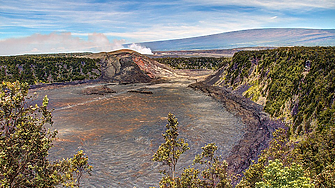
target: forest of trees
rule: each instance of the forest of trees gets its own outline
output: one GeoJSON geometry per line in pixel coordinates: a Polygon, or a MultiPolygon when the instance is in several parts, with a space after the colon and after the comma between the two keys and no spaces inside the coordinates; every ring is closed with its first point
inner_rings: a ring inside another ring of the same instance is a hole
{"type": "Polygon", "coordinates": [[[0,80],[13,82],[17,80],[24,82],[26,82],[31,85],[41,83],[45,83],[62,82],[79,80],[94,79],[99,78],[101,74],[98,65],[99,59],[82,58],[63,54],[56,54],[54,55],[33,55],[11,56],[0,56],[0,80]]]}
{"type": "Polygon", "coordinates": [[[156,61],[163,64],[167,64],[176,69],[209,69],[216,70],[223,66],[227,64],[231,61],[231,58],[221,57],[222,58],[206,57],[196,57],[184,58],[180,57],[176,58],[170,57],[167,57],[163,58],[155,58],[156,61]]]}

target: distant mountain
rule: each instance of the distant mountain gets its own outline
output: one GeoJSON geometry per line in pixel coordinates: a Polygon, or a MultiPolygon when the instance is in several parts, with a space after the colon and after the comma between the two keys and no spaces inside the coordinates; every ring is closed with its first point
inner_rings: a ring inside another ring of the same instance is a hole
{"type": "Polygon", "coordinates": [[[148,47],[155,51],[185,50],[206,49],[225,49],[245,47],[255,47],[259,46],[268,47],[293,46],[335,46],[335,29],[311,29],[289,28],[270,28],[268,29],[256,29],[236,31],[204,36],[181,39],[170,40],[138,43],[141,45],[148,47]]]}

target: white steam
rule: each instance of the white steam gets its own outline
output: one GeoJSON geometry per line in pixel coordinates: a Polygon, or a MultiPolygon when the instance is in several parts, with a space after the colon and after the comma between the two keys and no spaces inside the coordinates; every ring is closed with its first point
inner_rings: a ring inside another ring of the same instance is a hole
{"type": "MultiPolygon", "coordinates": [[[[30,36],[21,38],[15,38],[0,40],[0,55],[8,55],[31,54],[47,53],[82,52],[105,52],[117,50],[126,48],[122,45],[125,43],[125,40],[115,40],[111,43],[109,40],[104,34],[100,33],[95,33],[89,34],[87,40],[82,39],[78,37],[73,36],[69,31],[65,33],[52,33],[44,35],[42,34],[34,34],[30,36]]],[[[138,52],[144,54],[153,54],[149,48],[143,47],[137,44],[130,44],[127,48],[138,52]]]]}
{"type": "Polygon", "coordinates": [[[153,54],[150,48],[147,48],[142,46],[138,44],[133,43],[127,47],[130,49],[136,51],[143,54],[153,54]]]}

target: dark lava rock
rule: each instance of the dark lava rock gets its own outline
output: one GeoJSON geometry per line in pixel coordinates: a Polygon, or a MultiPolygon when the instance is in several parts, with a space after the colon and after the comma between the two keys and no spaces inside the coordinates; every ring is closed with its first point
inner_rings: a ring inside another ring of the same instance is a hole
{"type": "Polygon", "coordinates": [[[102,95],[110,93],[115,93],[117,92],[113,90],[104,85],[103,86],[89,87],[83,90],[82,93],[88,95],[94,95],[92,94],[102,95]]]}
{"type": "Polygon", "coordinates": [[[139,88],[141,89],[134,90],[130,90],[127,92],[133,93],[148,94],[153,94],[153,92],[151,91],[146,90],[146,88],[139,88]]]}

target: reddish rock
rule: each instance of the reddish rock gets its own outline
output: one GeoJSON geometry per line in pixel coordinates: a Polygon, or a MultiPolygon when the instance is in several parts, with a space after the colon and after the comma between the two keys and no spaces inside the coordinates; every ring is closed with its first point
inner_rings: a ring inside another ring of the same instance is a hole
{"type": "Polygon", "coordinates": [[[165,65],[161,64],[150,58],[146,56],[131,50],[117,50],[119,51],[108,52],[104,52],[96,54],[93,54],[89,57],[94,58],[101,58],[100,66],[102,78],[103,80],[122,83],[147,83],[164,76],[170,76],[174,74],[172,69],[165,65]]]}

